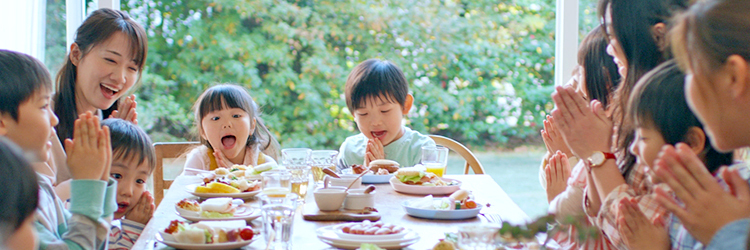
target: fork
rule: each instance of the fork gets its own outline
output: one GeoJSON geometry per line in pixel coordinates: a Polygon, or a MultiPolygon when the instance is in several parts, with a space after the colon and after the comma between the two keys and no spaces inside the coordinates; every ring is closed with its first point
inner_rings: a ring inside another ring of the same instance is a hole
{"type": "Polygon", "coordinates": [[[488,222],[493,223],[502,223],[503,220],[502,219],[500,215],[495,213],[481,213],[480,215],[484,216],[486,218],[488,222]]]}

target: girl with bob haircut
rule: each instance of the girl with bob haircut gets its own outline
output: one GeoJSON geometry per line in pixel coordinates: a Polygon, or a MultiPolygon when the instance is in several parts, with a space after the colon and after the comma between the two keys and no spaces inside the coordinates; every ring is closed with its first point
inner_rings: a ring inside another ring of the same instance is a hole
{"type": "MultiPolygon", "coordinates": [[[[674,61],[669,61],[662,64],[642,77],[635,87],[626,109],[626,115],[633,121],[636,128],[636,138],[630,146],[630,150],[637,158],[638,163],[652,168],[659,152],[664,145],[674,145],[678,143],[683,143],[689,146],[702,162],[710,173],[715,173],[721,166],[733,164],[733,153],[720,153],[709,144],[709,138],[703,129],[703,126],[690,109],[685,98],[685,76],[680,70],[674,61]]],[[[623,236],[624,240],[630,249],[693,249],[699,244],[687,231],[680,221],[667,216],[655,225],[645,218],[634,199],[623,199],[619,205],[618,220],[619,229],[623,236]]],[[[649,192],[654,193],[651,188],[649,192]]]]}
{"type": "Polygon", "coordinates": [[[256,103],[244,88],[234,85],[224,84],[214,86],[208,89],[199,97],[194,106],[195,121],[202,145],[188,153],[184,169],[213,170],[220,167],[229,168],[236,164],[250,166],[255,166],[268,162],[274,162],[278,155],[279,145],[260,117],[260,112],[256,103]]]}
{"type": "MultiPolygon", "coordinates": [[[[738,0],[707,0],[696,2],[690,9],[676,18],[675,26],[670,33],[673,52],[678,63],[687,75],[685,92],[690,108],[703,123],[708,134],[712,135],[711,142],[716,149],[725,152],[750,145],[750,128],[748,128],[750,107],[750,49],[750,15],[750,1],[738,0]]],[[[749,249],[748,232],[750,228],[750,187],[745,179],[747,172],[746,166],[719,169],[718,173],[727,183],[723,186],[706,170],[697,156],[687,145],[679,144],[674,147],[663,147],[656,165],[656,176],[672,189],[680,203],[658,188],[658,202],[680,220],[691,235],[708,249],[749,249]]]]}
{"type": "MultiPolygon", "coordinates": [[[[53,100],[55,113],[59,119],[59,123],[56,127],[57,136],[60,142],[73,136],[74,122],[80,114],[90,111],[103,119],[111,116],[137,123],[135,96],[129,96],[121,102],[117,101],[127,93],[140,79],[147,55],[147,37],[144,29],[125,12],[111,9],[98,9],[89,16],[77,30],[74,43],[70,45],[70,50],[65,63],[57,74],[56,83],[57,89],[53,100]]],[[[61,160],[56,160],[58,183],[70,179],[70,175],[61,160]]],[[[64,158],[62,154],[62,145],[56,143],[52,151],[56,159],[64,158]]]]}

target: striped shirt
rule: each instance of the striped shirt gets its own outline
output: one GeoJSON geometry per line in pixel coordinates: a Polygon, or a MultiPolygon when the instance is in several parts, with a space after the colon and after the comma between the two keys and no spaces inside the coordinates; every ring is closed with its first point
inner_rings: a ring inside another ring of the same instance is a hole
{"type": "Polygon", "coordinates": [[[145,225],[137,222],[125,219],[113,221],[109,236],[109,248],[107,249],[113,250],[111,249],[124,250],[131,249],[138,238],[144,229],[145,225]]]}

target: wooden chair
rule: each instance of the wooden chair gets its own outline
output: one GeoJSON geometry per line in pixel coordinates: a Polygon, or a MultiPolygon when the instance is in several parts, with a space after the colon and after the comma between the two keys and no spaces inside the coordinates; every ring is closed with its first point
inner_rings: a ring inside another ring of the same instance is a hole
{"type": "Polygon", "coordinates": [[[200,142],[158,142],[154,144],[156,159],[156,166],[153,172],[152,181],[153,179],[154,187],[155,205],[158,206],[164,197],[164,190],[169,189],[173,181],[164,179],[163,159],[178,158],[184,154],[188,150],[193,147],[200,145],[200,142]]]}
{"type": "Polygon", "coordinates": [[[437,145],[444,146],[457,153],[463,157],[466,162],[464,169],[464,174],[469,174],[469,167],[473,170],[474,174],[484,174],[485,172],[483,167],[474,154],[470,150],[460,143],[452,139],[443,136],[437,135],[429,135],[431,139],[433,139],[437,145]]]}

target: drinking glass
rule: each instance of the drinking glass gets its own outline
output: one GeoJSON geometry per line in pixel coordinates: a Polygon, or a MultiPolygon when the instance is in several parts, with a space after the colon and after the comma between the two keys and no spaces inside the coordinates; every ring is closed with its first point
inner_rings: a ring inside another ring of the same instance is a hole
{"type": "Polygon", "coordinates": [[[298,197],[295,193],[289,193],[283,196],[273,196],[262,194],[258,196],[261,201],[261,212],[263,224],[263,232],[265,241],[270,245],[270,249],[283,250],[287,250],[292,249],[292,224],[294,220],[294,216],[297,205],[298,197]]]}
{"type": "Polygon", "coordinates": [[[433,173],[439,177],[443,176],[446,170],[449,149],[445,147],[441,146],[422,146],[422,157],[421,162],[425,167],[427,171],[433,173]]]}
{"type": "Polygon", "coordinates": [[[502,246],[502,241],[499,232],[499,226],[480,224],[474,224],[461,227],[458,232],[458,249],[472,249],[476,250],[493,249],[491,250],[497,249],[502,246]]]}
{"type": "Polygon", "coordinates": [[[309,176],[311,167],[310,165],[310,161],[312,150],[308,148],[289,148],[287,149],[282,149],[282,164],[292,173],[291,184],[291,191],[299,195],[303,202],[308,190],[309,176]]]}
{"type": "Polygon", "coordinates": [[[262,193],[270,195],[284,195],[288,194],[291,190],[291,182],[292,174],[287,170],[272,170],[261,173],[262,187],[262,193]]]}
{"type": "Polygon", "coordinates": [[[317,185],[321,185],[323,182],[323,178],[326,174],[322,170],[327,167],[337,173],[336,168],[335,161],[339,151],[333,150],[313,150],[311,156],[311,160],[312,164],[311,171],[313,176],[313,180],[317,185]]]}

